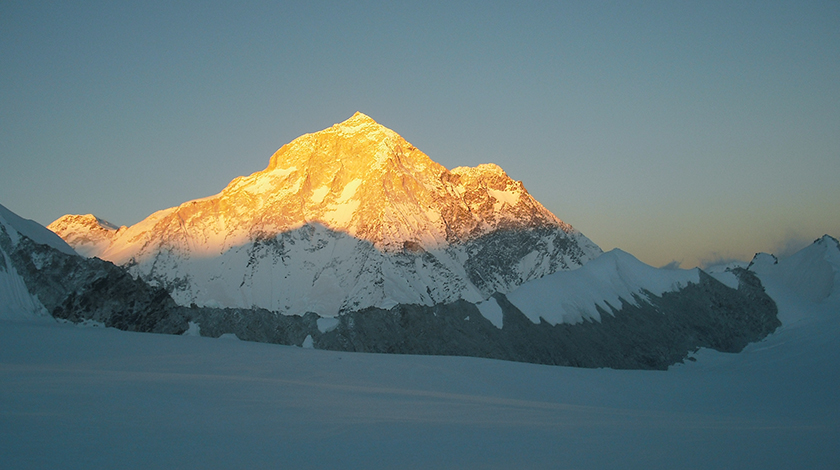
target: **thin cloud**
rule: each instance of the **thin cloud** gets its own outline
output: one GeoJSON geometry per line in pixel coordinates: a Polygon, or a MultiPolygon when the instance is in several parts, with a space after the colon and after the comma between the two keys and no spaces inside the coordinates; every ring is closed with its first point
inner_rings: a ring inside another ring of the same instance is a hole
{"type": "Polygon", "coordinates": [[[672,260],[672,261],[662,266],[660,266],[660,269],[674,270],[679,269],[682,262],[676,260],[672,260]]]}
{"type": "Polygon", "coordinates": [[[745,263],[745,260],[726,255],[724,255],[717,253],[712,253],[710,258],[704,258],[700,260],[700,265],[702,269],[707,270],[717,267],[729,265],[735,263],[745,263]]]}

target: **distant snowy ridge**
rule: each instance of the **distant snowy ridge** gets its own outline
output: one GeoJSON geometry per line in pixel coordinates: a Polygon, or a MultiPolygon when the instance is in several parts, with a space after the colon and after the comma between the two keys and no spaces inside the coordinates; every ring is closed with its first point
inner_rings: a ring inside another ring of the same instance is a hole
{"type": "Polygon", "coordinates": [[[463,299],[477,303],[495,292],[508,292],[524,282],[558,271],[578,268],[601,254],[601,250],[582,234],[557,218],[498,166],[490,164],[446,170],[394,132],[359,112],[349,119],[317,133],[303,135],[276,151],[265,170],[234,179],[221,193],[156,212],[140,223],[119,229],[91,215],[62,217],[49,226],[82,254],[97,257],[128,267],[135,276],[168,289],[180,305],[245,308],[260,307],[286,314],[312,312],[327,316],[371,306],[384,308],[403,303],[430,305],[463,299]]]}
{"type": "Polygon", "coordinates": [[[635,305],[634,297],[652,295],[660,296],[665,292],[676,292],[690,283],[699,284],[699,269],[684,270],[655,268],[643,263],[630,254],[615,248],[573,272],[558,272],[524,284],[507,295],[508,299],[536,324],[542,319],[553,325],[561,323],[579,323],[585,319],[600,321],[599,307],[605,311],[621,307],[621,299],[635,305]]]}
{"type": "Polygon", "coordinates": [[[96,256],[108,248],[121,228],[91,214],[85,215],[71,215],[63,216],[48,227],[52,231],[63,236],[68,244],[79,254],[83,256],[96,256]]]}
{"type": "MultiPolygon", "coordinates": [[[[617,249],[577,270],[539,282],[529,295],[541,311],[535,312],[513,294],[521,309],[500,292],[493,293],[491,299],[475,304],[462,299],[428,305],[401,303],[382,308],[372,306],[346,311],[337,317],[323,316],[310,312],[300,315],[280,315],[262,308],[221,308],[217,306],[178,306],[167,291],[130,276],[126,269],[97,258],[87,258],[36,242],[16,231],[14,245],[5,225],[0,225],[0,240],[6,277],[0,278],[0,305],[14,305],[16,318],[35,318],[38,311],[77,323],[91,323],[132,331],[198,335],[303,346],[321,349],[409,354],[462,355],[581,367],[664,369],[683,360],[692,352],[704,347],[736,353],[751,342],[758,341],[778,327],[777,309],[752,271],[738,269],[711,276],[700,270],[682,271],[651,268],[617,249]],[[568,315],[577,312],[582,322],[568,315]]],[[[311,299],[323,303],[329,296],[311,299]]]]}

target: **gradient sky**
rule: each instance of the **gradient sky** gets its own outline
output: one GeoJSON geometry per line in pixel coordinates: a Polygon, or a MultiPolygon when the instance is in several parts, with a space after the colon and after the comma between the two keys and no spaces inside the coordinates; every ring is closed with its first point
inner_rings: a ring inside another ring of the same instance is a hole
{"type": "Polygon", "coordinates": [[[825,233],[840,237],[840,1],[558,2],[417,2],[417,6],[396,2],[155,2],[42,2],[0,1],[0,205],[45,225],[65,213],[93,213],[117,224],[133,225],[155,211],[219,192],[234,177],[265,169],[274,150],[304,133],[318,131],[361,111],[394,130],[446,168],[496,162],[560,218],[576,227],[606,250],[617,246],[656,266],[676,261],[686,268],[725,259],[749,260],[756,251],[783,253],[801,247],[825,233]]]}

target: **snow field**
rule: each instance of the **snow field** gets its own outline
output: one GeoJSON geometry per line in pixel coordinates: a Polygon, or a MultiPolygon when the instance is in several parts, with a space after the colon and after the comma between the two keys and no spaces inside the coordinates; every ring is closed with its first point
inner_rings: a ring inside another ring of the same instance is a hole
{"type": "Polygon", "coordinates": [[[634,468],[835,468],[840,459],[840,407],[837,403],[840,324],[826,306],[809,325],[778,333],[735,356],[701,350],[697,361],[665,372],[576,369],[470,358],[351,354],[237,341],[127,333],[110,329],[0,322],[0,451],[6,468],[634,468]]]}

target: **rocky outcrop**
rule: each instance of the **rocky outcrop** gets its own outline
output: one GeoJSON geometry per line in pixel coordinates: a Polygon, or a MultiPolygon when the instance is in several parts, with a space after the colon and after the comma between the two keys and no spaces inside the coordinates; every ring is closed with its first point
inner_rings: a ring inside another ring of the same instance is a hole
{"type": "Polygon", "coordinates": [[[503,311],[503,328],[498,328],[482,316],[475,304],[464,302],[433,306],[402,305],[389,310],[369,309],[340,317],[340,325],[325,334],[313,334],[315,346],[326,349],[407,354],[435,354],[477,356],[536,363],[582,367],[605,367],[627,369],[664,369],[687,358],[699,348],[709,348],[725,352],[739,352],[750,342],[759,341],[780,326],[775,303],[765,293],[758,278],[748,271],[739,270],[737,274],[740,281],[738,289],[731,289],[702,272],[700,284],[690,284],[681,290],[660,295],[637,296],[634,303],[625,302],[608,312],[601,310],[601,320],[569,324],[533,323],[501,294],[493,295],[503,311]]]}
{"type": "Polygon", "coordinates": [[[691,284],[678,291],[656,295],[637,296],[632,303],[627,301],[608,312],[601,309],[601,321],[589,320],[574,324],[533,323],[501,294],[493,295],[503,312],[503,327],[499,328],[483,316],[474,304],[464,301],[432,306],[399,305],[387,310],[370,308],[348,313],[334,319],[325,319],[313,314],[298,316],[275,315],[265,310],[211,309],[193,307],[185,314],[200,327],[201,334],[215,337],[231,333],[244,340],[300,345],[310,335],[313,347],[331,350],[382,353],[473,356],[544,364],[594,368],[605,367],[623,369],[663,369],[690,358],[690,354],[703,347],[725,352],[739,352],[749,343],[761,340],[780,326],[775,303],[765,293],[758,278],[751,272],[741,269],[735,272],[739,280],[738,289],[731,289],[703,272],[698,284],[691,284]]]}

